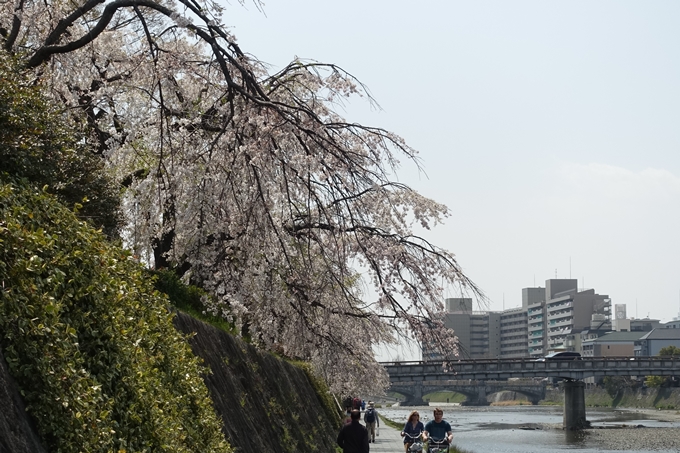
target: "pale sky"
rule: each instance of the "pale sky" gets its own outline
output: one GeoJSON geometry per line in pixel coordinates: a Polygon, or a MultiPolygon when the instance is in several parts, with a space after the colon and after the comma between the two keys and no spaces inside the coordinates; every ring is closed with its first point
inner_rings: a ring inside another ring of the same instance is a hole
{"type": "Polygon", "coordinates": [[[427,175],[419,177],[405,161],[399,178],[423,194],[447,205],[453,214],[444,225],[426,234],[429,240],[455,253],[466,274],[488,295],[491,311],[521,306],[521,288],[544,285],[546,278],[576,278],[580,285],[610,296],[613,304],[626,304],[629,317],[670,320],[680,313],[680,28],[680,1],[558,1],[351,0],[267,0],[263,14],[248,2],[245,8],[234,1],[225,12],[224,23],[232,28],[243,50],[279,69],[296,57],[337,64],[366,84],[383,110],[372,110],[357,99],[345,111],[347,121],[382,127],[400,135],[419,152],[427,175]]]}

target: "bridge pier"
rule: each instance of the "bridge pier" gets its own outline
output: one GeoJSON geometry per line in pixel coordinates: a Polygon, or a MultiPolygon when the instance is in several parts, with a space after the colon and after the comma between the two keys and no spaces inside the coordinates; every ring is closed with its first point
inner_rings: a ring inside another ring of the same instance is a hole
{"type": "Polygon", "coordinates": [[[477,403],[478,406],[485,406],[490,404],[487,400],[486,383],[482,380],[478,388],[477,403]]]}
{"type": "Polygon", "coordinates": [[[423,387],[422,382],[418,382],[413,385],[413,395],[405,402],[405,405],[418,406],[427,405],[423,400],[423,387]]]}
{"type": "Polygon", "coordinates": [[[579,430],[588,427],[590,423],[586,421],[585,398],[585,383],[581,381],[564,380],[564,400],[563,423],[563,429],[568,430],[579,430]]]}

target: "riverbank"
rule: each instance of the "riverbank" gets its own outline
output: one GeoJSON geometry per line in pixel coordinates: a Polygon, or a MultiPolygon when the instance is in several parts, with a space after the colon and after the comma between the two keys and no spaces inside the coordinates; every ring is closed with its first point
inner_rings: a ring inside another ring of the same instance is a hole
{"type": "Polygon", "coordinates": [[[629,427],[620,429],[609,428],[605,429],[592,429],[584,431],[584,435],[588,437],[606,450],[638,451],[641,450],[664,451],[680,451],[680,430],[676,428],[665,428],[629,427]]]}
{"type": "MultiPolygon", "coordinates": [[[[575,449],[589,452],[609,450],[639,452],[680,452],[680,412],[676,409],[632,408],[614,408],[612,412],[624,415],[615,417],[603,416],[601,408],[590,406],[587,410],[587,417],[594,425],[590,428],[579,431],[564,431],[560,422],[553,417],[548,423],[544,423],[539,416],[533,419],[525,415],[535,413],[530,407],[528,412],[521,408],[513,409],[507,406],[508,414],[521,413],[521,417],[506,416],[503,408],[485,408],[457,407],[443,403],[447,415],[456,423],[454,443],[456,438],[460,440],[460,446],[471,452],[478,453],[489,451],[489,441],[484,445],[479,445],[479,439],[474,439],[471,443],[471,436],[477,436],[483,432],[485,437],[511,440],[521,438],[520,432],[526,433],[526,439],[531,439],[544,445],[549,445],[544,439],[555,439],[549,433],[563,433],[556,436],[575,449]],[[478,419],[470,424],[470,415],[477,413],[478,419]],[[527,422],[518,424],[521,419],[527,422]],[[589,412],[593,418],[588,417],[589,412]],[[504,429],[508,431],[496,431],[504,429]]],[[[649,395],[642,395],[637,404],[653,403],[656,397],[648,401],[649,395]]],[[[421,414],[429,415],[424,407],[419,407],[421,414]]],[[[530,451],[551,451],[549,447],[542,449],[535,449],[530,451]]],[[[559,403],[553,402],[552,406],[559,406],[559,403]]],[[[506,406],[506,404],[498,404],[495,406],[506,406]]],[[[403,410],[417,409],[408,407],[403,410]]],[[[384,409],[388,414],[390,409],[384,409]]],[[[533,406],[538,411],[539,407],[533,406]]]]}
{"type": "MultiPolygon", "coordinates": [[[[650,427],[643,424],[629,423],[622,423],[617,425],[597,426],[573,433],[573,436],[597,445],[603,450],[640,451],[680,451],[680,430],[676,427],[650,427]]],[[[662,410],[624,408],[620,411],[632,414],[639,414],[639,419],[651,419],[666,422],[680,423],[680,412],[676,410],[662,410]]],[[[535,429],[549,429],[562,430],[562,426],[558,424],[545,424],[535,429]]]]}
{"type": "MultiPolygon", "coordinates": [[[[601,446],[603,449],[631,451],[640,450],[665,451],[680,451],[680,430],[676,427],[649,427],[642,425],[634,425],[624,424],[619,426],[611,426],[603,428],[596,428],[584,430],[584,435],[601,446]]],[[[627,412],[639,413],[641,418],[650,418],[662,421],[673,422],[680,422],[680,412],[672,410],[630,409],[623,409],[627,412]]]]}
{"type": "MultiPolygon", "coordinates": [[[[605,407],[639,409],[652,409],[673,410],[680,409],[680,389],[676,388],[643,388],[635,390],[626,389],[613,396],[608,393],[604,388],[590,388],[585,390],[585,403],[587,407],[605,407]]],[[[564,393],[561,388],[547,390],[545,399],[540,404],[563,404],[564,393]]]]}

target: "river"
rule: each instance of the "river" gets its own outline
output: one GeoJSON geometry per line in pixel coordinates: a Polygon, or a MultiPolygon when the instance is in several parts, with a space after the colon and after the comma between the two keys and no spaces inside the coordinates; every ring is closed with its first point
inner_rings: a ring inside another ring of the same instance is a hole
{"type": "MultiPolygon", "coordinates": [[[[562,425],[563,411],[561,406],[491,406],[483,407],[442,405],[444,417],[452,426],[454,433],[454,444],[458,447],[474,453],[545,453],[567,451],[575,453],[592,453],[605,451],[602,445],[598,445],[582,432],[566,432],[560,429],[530,429],[539,424],[562,425]]],[[[647,411],[622,410],[605,408],[587,408],[586,417],[593,427],[634,426],[680,428],[680,421],[664,421],[653,419],[647,411]]],[[[417,409],[424,424],[432,418],[432,407],[389,407],[380,409],[382,415],[394,421],[404,422],[412,410],[417,409]]],[[[625,450],[640,453],[652,453],[652,450],[625,450]]],[[[605,450],[613,453],[624,450],[605,450]]]]}

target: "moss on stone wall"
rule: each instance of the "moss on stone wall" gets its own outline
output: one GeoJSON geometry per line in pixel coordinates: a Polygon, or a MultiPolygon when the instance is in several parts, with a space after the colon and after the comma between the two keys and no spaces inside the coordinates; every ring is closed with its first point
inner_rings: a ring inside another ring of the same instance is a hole
{"type": "Polygon", "coordinates": [[[335,438],[339,417],[319,396],[305,370],[272,355],[259,351],[254,347],[222,331],[180,312],[175,319],[175,325],[182,332],[193,335],[190,341],[194,353],[202,358],[211,371],[205,378],[217,411],[224,421],[224,431],[230,444],[242,453],[281,452],[335,452],[335,438]]]}

